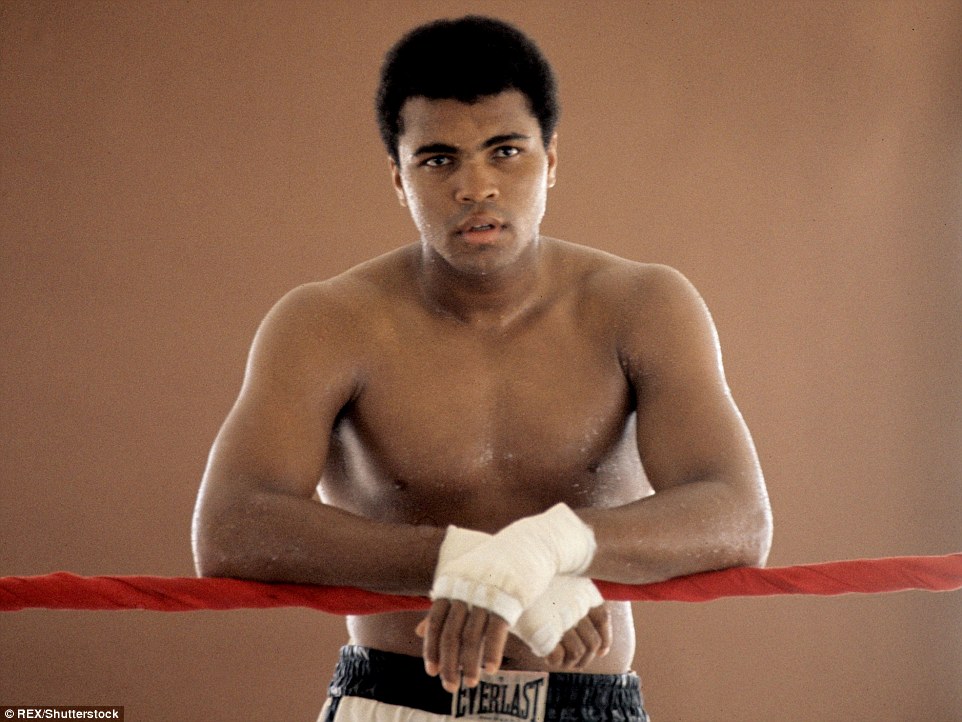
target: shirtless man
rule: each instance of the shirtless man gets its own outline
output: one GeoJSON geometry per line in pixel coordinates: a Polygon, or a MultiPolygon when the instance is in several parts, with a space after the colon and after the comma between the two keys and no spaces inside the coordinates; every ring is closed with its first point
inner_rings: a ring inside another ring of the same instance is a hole
{"type": "Polygon", "coordinates": [[[429,24],[403,37],[384,62],[378,104],[394,190],[414,220],[420,239],[329,280],[292,290],[267,316],[254,341],[242,390],[213,447],[195,513],[194,550],[201,575],[361,587],[382,592],[433,596],[430,614],[392,613],[347,618],[351,644],[344,649],[322,720],[441,720],[475,713],[475,719],[646,719],[632,663],[635,639],[631,608],[627,603],[602,603],[590,578],[637,584],[728,566],[764,564],[770,544],[772,518],[753,442],[727,388],[712,320],[699,295],[679,273],[539,235],[539,227],[558,166],[555,89],[549,65],[526,37],[504,23],[475,17],[429,24]]]}

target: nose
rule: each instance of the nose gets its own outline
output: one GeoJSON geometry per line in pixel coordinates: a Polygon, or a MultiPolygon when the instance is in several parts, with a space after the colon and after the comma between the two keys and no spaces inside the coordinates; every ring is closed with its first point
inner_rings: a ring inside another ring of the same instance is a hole
{"type": "Polygon", "coordinates": [[[464,163],[456,176],[455,194],[458,201],[462,203],[476,203],[498,199],[499,193],[494,170],[481,163],[464,163]]]}

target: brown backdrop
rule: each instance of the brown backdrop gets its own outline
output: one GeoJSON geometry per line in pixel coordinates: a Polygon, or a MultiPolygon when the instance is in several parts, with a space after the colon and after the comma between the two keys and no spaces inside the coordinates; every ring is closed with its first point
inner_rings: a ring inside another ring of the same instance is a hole
{"type": "MultiPolygon", "coordinates": [[[[7,1],[0,3],[0,189],[2,381],[0,575],[54,572],[190,575],[189,518],[209,444],[239,388],[247,346],[260,319],[280,294],[414,239],[414,228],[394,199],[370,107],[381,54],[402,31],[420,21],[477,9],[469,2],[7,1]]],[[[564,103],[559,182],[550,199],[545,232],[637,259],[672,263],[694,280],[715,313],[731,383],[763,457],[776,517],[775,564],[906,554],[936,554],[962,550],[962,6],[958,2],[488,2],[483,10],[518,23],[538,39],[559,71],[564,103]]],[[[656,721],[962,720],[962,596],[908,593],[897,595],[638,605],[638,668],[656,721]]],[[[0,616],[0,704],[122,704],[131,720],[313,720],[342,634],[340,618],[300,610],[193,614],[24,612],[0,616]]]]}

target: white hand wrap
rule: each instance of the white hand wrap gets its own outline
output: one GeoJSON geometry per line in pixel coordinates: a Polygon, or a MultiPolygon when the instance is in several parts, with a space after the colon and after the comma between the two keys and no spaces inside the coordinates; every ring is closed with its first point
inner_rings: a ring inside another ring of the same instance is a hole
{"type": "Polygon", "coordinates": [[[479,546],[492,537],[492,535],[484,532],[453,526],[448,527],[446,534],[439,549],[438,568],[448,563],[479,546]]]}
{"type": "Polygon", "coordinates": [[[604,600],[594,583],[588,578],[563,575],[553,578],[545,593],[536,600],[534,604],[523,613],[511,631],[524,641],[538,657],[545,657],[553,651],[567,631],[577,625],[580,620],[587,615],[589,610],[602,604],[604,600]]]}
{"type": "MultiPolygon", "coordinates": [[[[594,583],[588,578],[565,575],[553,577],[546,591],[531,606],[523,612],[510,631],[517,636],[538,656],[545,657],[553,651],[565,633],[572,628],[593,608],[603,604],[603,598],[594,583]]],[[[492,537],[488,533],[451,526],[448,530],[439,552],[439,566],[444,564],[476,548],[492,537]]]]}
{"type": "MultiPolygon", "coordinates": [[[[488,610],[500,616],[513,626],[524,610],[531,606],[547,589],[556,574],[579,574],[588,568],[595,552],[595,542],[592,530],[564,504],[558,504],[541,514],[521,519],[511,524],[483,543],[453,558],[443,550],[452,532],[450,527],[443,544],[431,594],[432,599],[443,598],[456,599],[488,610]]],[[[450,551],[462,542],[452,540],[450,551]]]]}

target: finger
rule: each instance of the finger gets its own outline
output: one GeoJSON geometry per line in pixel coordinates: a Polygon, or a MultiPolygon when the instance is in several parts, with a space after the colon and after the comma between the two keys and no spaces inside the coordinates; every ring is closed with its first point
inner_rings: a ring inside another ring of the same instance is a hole
{"type": "Polygon", "coordinates": [[[484,635],[483,654],[483,666],[485,671],[490,674],[496,673],[501,667],[505,646],[508,638],[510,626],[507,621],[498,615],[489,613],[484,635]]]}
{"type": "Polygon", "coordinates": [[[575,663],[585,654],[585,647],[576,628],[572,628],[564,634],[561,641],[561,645],[564,649],[564,657],[560,666],[563,669],[569,669],[573,668],[575,663]]]}
{"type": "Polygon", "coordinates": [[[450,607],[439,635],[438,650],[439,655],[438,666],[443,687],[450,692],[456,692],[460,683],[460,653],[463,630],[468,614],[468,608],[465,603],[455,600],[450,602],[450,607]]]}
{"type": "Polygon", "coordinates": [[[482,608],[475,607],[471,609],[466,619],[461,637],[460,665],[464,687],[473,687],[477,685],[480,679],[480,675],[484,642],[484,632],[490,617],[489,613],[482,608]]]}
{"type": "Polygon", "coordinates": [[[588,617],[592,620],[600,634],[602,642],[597,654],[599,656],[604,656],[609,653],[612,645],[613,637],[611,614],[609,609],[606,605],[602,605],[589,610],[588,617]]]}
{"type": "Polygon", "coordinates": [[[602,640],[600,632],[596,628],[594,622],[589,617],[585,617],[576,626],[574,630],[580,639],[584,648],[584,652],[579,659],[572,660],[572,668],[577,669],[582,668],[591,662],[595,657],[602,644],[602,640]]]}
{"type": "Polygon", "coordinates": [[[559,667],[563,664],[565,656],[565,648],[560,642],[549,654],[545,659],[549,667],[559,667]]]}
{"type": "Polygon", "coordinates": [[[423,656],[426,673],[431,676],[437,676],[439,669],[440,654],[439,645],[441,631],[450,608],[450,602],[445,599],[439,599],[433,603],[427,617],[422,622],[419,626],[424,628],[423,656]]]}

